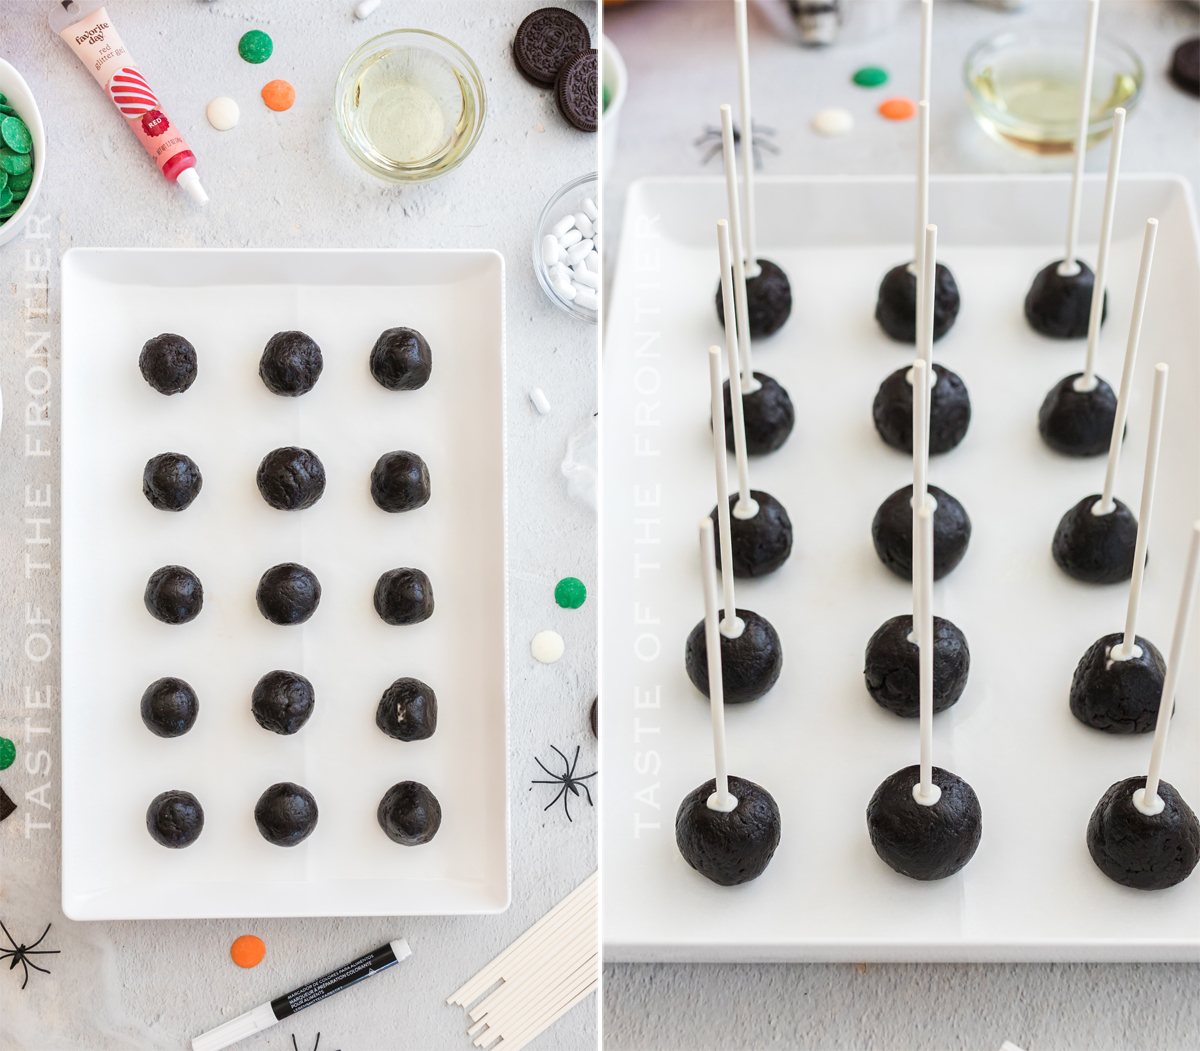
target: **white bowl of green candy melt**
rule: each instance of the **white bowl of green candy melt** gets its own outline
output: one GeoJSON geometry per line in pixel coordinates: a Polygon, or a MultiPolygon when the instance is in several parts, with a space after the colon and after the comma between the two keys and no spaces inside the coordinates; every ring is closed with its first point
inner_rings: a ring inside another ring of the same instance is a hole
{"type": "Polygon", "coordinates": [[[44,169],[45,135],[43,123],[29,87],[19,73],[8,63],[0,59],[0,246],[12,240],[20,231],[34,208],[44,169]]]}

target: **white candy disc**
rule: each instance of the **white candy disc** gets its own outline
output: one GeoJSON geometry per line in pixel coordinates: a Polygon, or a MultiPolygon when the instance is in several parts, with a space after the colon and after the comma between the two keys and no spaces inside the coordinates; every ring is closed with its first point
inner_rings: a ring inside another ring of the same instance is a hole
{"type": "Polygon", "coordinates": [[[851,113],[844,109],[835,107],[820,111],[812,118],[811,125],[814,131],[826,137],[835,137],[847,134],[853,129],[854,119],[851,113]]]}
{"type": "Polygon", "coordinates": [[[236,126],[239,120],[240,112],[238,105],[232,98],[224,97],[219,97],[212,100],[206,108],[206,116],[213,128],[219,131],[229,130],[236,126]]]}
{"type": "Polygon", "coordinates": [[[552,630],[545,630],[535,635],[531,643],[531,652],[535,659],[543,663],[553,663],[559,660],[564,652],[564,643],[562,637],[556,632],[552,630]]]}

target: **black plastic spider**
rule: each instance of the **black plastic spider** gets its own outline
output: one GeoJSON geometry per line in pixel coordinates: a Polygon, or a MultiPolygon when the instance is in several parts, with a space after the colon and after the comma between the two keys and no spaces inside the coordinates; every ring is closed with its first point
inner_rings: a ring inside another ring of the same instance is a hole
{"type": "MultiPolygon", "coordinates": [[[[763,168],[762,149],[776,155],[780,153],[779,147],[768,139],[775,135],[775,129],[752,123],[752,146],[755,170],[763,168]]],[[[706,165],[715,157],[722,153],[722,130],[706,124],[705,133],[693,141],[697,149],[709,143],[713,143],[701,159],[701,164],[706,165]]],[[[741,143],[741,133],[736,123],[733,128],[735,152],[741,143]]]]}
{"type": "Polygon", "coordinates": [[[22,944],[18,945],[1,921],[0,926],[13,948],[9,950],[0,951],[0,958],[13,957],[9,969],[13,970],[19,962],[24,968],[24,979],[21,989],[25,989],[28,982],[30,967],[47,974],[52,973],[46,968],[40,967],[27,957],[36,954],[59,954],[61,950],[37,950],[36,946],[40,944],[46,936],[51,926],[50,922],[39,939],[29,946],[22,944]]]}
{"type": "MultiPolygon", "coordinates": [[[[316,1038],[313,1049],[313,1051],[318,1051],[319,1044],[321,1033],[317,1032],[316,1038]]],[[[299,1051],[295,1034],[291,1033],[294,1051],[299,1051]]]]}
{"type": "Polygon", "coordinates": [[[569,792],[578,797],[581,788],[588,801],[589,806],[593,806],[586,780],[596,776],[596,772],[587,775],[576,777],[575,772],[580,750],[578,745],[573,760],[568,761],[565,755],[555,746],[551,746],[564,762],[564,774],[557,775],[548,770],[535,755],[535,760],[544,772],[548,774],[552,780],[534,780],[530,784],[556,784],[562,786],[559,792],[543,810],[548,810],[562,798],[564,805],[564,810],[569,821],[573,820],[569,812],[569,792]]]}

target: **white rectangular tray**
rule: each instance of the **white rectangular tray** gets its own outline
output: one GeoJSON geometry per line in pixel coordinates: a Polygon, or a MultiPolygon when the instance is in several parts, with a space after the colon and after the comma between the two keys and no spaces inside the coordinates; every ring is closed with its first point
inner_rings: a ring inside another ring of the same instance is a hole
{"type": "Polygon", "coordinates": [[[508,904],[504,426],[504,277],[502,256],[489,251],[86,250],[70,250],[63,261],[62,364],[63,909],[74,919],[465,913],[501,912],[508,904]],[[255,469],[266,451],[293,443],[316,450],[327,470],[327,491],[314,507],[294,514],[270,508],[256,490],[255,469]],[[260,676],[275,667],[301,672],[314,683],[318,703],[309,724],[288,738],[260,729],[250,713],[250,692],[260,676]],[[262,348],[273,332],[305,330],[323,349],[324,370],[313,391],[297,399],[270,394],[256,372],[262,348]],[[438,837],[419,849],[396,846],[377,827],[376,806],[389,785],[410,778],[428,784],[444,808],[438,837]],[[433,377],[417,392],[389,392],[373,380],[366,362],[379,332],[399,324],[421,330],[433,348],[433,377]],[[317,799],[321,818],[311,838],[290,850],[268,844],[254,827],[253,805],[266,786],[285,779],[305,785],[317,799]],[[295,560],[312,568],[324,587],[320,608],[307,624],[280,628],[255,609],[255,585],[265,568],[295,560]],[[438,731],[427,741],[401,744],[377,730],[373,713],[385,687],[405,674],[428,682],[439,697],[438,731]],[[369,493],[369,473],[382,452],[415,450],[430,466],[432,498],[424,508],[396,516],[379,511],[369,493]],[[418,626],[389,627],[375,614],[371,595],[379,574],[400,565],[427,571],[437,600],[433,617],[418,626]],[[158,739],[141,724],[138,700],[147,684],[162,675],[180,675],[196,688],[202,709],[194,729],[176,740],[158,739]],[[183,394],[164,398],[141,379],[137,359],[144,340],[166,330],[183,334],[198,348],[199,379],[183,394]],[[190,454],[204,473],[203,491],[191,507],[178,515],[155,510],[140,493],[146,459],[167,450],[190,454]],[[191,567],[205,586],[205,605],[198,619],[179,627],[156,622],[142,605],[149,573],[170,562],[191,567]],[[195,792],[206,811],[205,832],[186,850],[163,849],[145,831],[145,809],[155,794],[175,787],[195,792]]]}
{"type": "MultiPolygon", "coordinates": [[[[762,179],[757,193],[761,251],[790,274],[795,307],[784,329],[755,345],[755,366],[787,387],[796,406],[796,429],[782,450],[751,462],[751,484],[780,498],[792,518],[796,538],[790,561],[767,579],[738,582],[738,604],[764,614],[780,632],[785,656],[779,684],[759,702],[727,709],[730,771],[766,786],[782,810],[782,844],[762,877],[737,889],[717,887],[687,867],[674,845],[674,813],[685,794],[713,775],[709,708],[683,671],[684,639],[703,614],[695,521],[715,505],[705,348],[723,341],[713,303],[718,274],[714,221],[726,215],[724,183],[714,179],[647,179],[630,189],[608,322],[603,370],[602,687],[604,702],[604,940],[609,960],[1200,960],[1200,873],[1172,890],[1149,894],[1120,887],[1102,876],[1088,857],[1084,834],[1090,811],[1108,785],[1146,769],[1150,737],[1116,738],[1085,728],[1068,713],[1067,691],[1076,661],[1097,637],[1123,627],[1126,587],[1087,587],[1065,578],[1050,557],[1050,540],[1061,513],[1103,484],[1103,459],[1069,460],[1045,449],[1035,428],[1039,402],[1057,379],[1082,367],[1083,342],[1058,343],[1035,335],[1022,316],[1023,297],[1036,271],[1060,256],[1069,183],[1064,177],[963,177],[934,179],[930,215],[962,294],[962,313],[934,356],[965,379],[975,408],[970,431],[958,449],[932,460],[930,480],[961,499],[975,526],[963,564],[935,587],[936,611],[964,629],[973,657],[963,699],[935,720],[935,762],[969,780],[981,800],[985,826],[979,852],[961,874],[929,885],[899,876],[876,857],[867,835],[864,808],[879,782],[918,756],[918,727],[875,706],[861,679],[865,642],[886,618],[911,611],[911,587],[884,568],[871,547],[870,522],[881,500],[911,480],[911,458],[886,447],[873,430],[870,405],[881,379],[912,358],[912,349],[889,341],[872,318],[878,283],[885,270],[910,258],[913,182],[896,178],[762,179]]],[[[1099,372],[1117,383],[1146,217],[1158,216],[1161,227],[1117,495],[1138,506],[1152,366],[1161,359],[1172,365],[1165,439],[1139,633],[1168,648],[1187,533],[1200,508],[1200,320],[1195,305],[1200,279],[1194,217],[1186,184],[1177,178],[1131,176],[1120,186],[1099,372]]],[[[1200,808],[1200,646],[1191,638],[1164,776],[1200,808]]],[[[1103,187],[1089,176],[1083,202],[1082,256],[1094,260],[1103,187]]]]}

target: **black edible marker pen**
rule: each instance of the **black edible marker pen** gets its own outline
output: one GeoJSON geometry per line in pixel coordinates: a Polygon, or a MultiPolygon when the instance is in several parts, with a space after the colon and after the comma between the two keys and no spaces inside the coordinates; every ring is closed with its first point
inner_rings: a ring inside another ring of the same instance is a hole
{"type": "Polygon", "coordinates": [[[397,939],[333,971],[194,1038],[192,1042],[192,1051],[217,1051],[273,1025],[285,1018],[395,964],[411,955],[411,951],[405,939],[397,939]]]}

